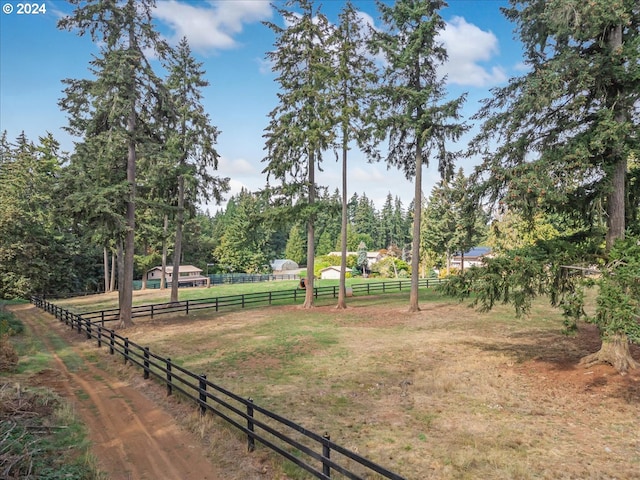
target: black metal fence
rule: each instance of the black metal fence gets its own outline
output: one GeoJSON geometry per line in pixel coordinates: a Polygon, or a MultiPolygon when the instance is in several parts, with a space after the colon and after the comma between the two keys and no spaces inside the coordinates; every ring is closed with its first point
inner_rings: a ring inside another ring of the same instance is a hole
{"type": "Polygon", "coordinates": [[[406,480],[405,478],[332,441],[329,434],[321,435],[308,430],[303,426],[254,403],[251,398],[244,398],[229,391],[207,379],[206,374],[197,374],[175,363],[168,357],[163,357],[107,328],[102,323],[96,322],[57,306],[39,297],[32,297],[32,304],[50,313],[80,334],[85,334],[87,339],[97,340],[97,347],[107,346],[111,355],[120,354],[126,363],[131,363],[141,368],[145,379],[152,377],[166,385],[168,396],[177,391],[197,404],[202,415],[209,413],[216,415],[246,434],[248,451],[254,451],[257,441],[290,461],[318,479],[344,478],[358,480],[378,478],[396,480],[406,480]]]}
{"type": "MultiPolygon", "coordinates": [[[[187,315],[192,312],[205,309],[213,309],[217,312],[223,309],[248,308],[252,306],[269,305],[276,303],[294,303],[305,299],[305,290],[301,289],[290,290],[250,293],[204,299],[189,300],[169,303],[142,305],[132,307],[132,318],[149,317],[153,318],[158,315],[184,312],[187,315]]],[[[371,295],[385,293],[395,293],[408,290],[411,284],[410,280],[397,280],[399,281],[357,283],[348,287],[353,295],[371,295]]],[[[119,308],[81,313],[83,318],[100,323],[103,327],[108,322],[119,320],[119,308]]],[[[339,286],[314,287],[314,298],[327,297],[338,298],[339,286]]],[[[419,287],[432,287],[444,281],[437,279],[419,279],[419,287]]]]}

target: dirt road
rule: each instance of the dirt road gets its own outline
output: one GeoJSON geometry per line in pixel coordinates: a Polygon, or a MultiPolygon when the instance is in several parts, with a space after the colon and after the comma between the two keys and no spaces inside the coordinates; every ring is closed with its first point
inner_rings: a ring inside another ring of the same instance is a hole
{"type": "Polygon", "coordinates": [[[205,448],[196,436],[179,427],[170,413],[161,408],[153,401],[128,383],[116,378],[91,360],[86,349],[73,345],[73,351],[84,360],[77,368],[67,366],[60,356],[61,349],[55,347],[48,334],[49,328],[55,328],[63,340],[74,333],[32,305],[18,305],[10,308],[36,336],[42,339],[55,361],[55,369],[42,372],[38,377],[38,382],[51,387],[73,402],[79,415],[87,426],[93,445],[93,452],[99,462],[99,466],[112,480],[181,479],[224,479],[229,478],[207,458],[205,448]]]}

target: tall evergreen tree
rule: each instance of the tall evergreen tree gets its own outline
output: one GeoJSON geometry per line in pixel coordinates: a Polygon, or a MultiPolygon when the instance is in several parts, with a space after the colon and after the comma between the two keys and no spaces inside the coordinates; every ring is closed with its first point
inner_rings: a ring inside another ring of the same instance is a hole
{"type": "MultiPolygon", "coordinates": [[[[177,115],[169,118],[166,155],[175,162],[175,171],[177,191],[176,230],[173,257],[173,278],[178,278],[181,258],[185,206],[185,197],[193,205],[199,200],[209,201],[212,197],[218,203],[222,198],[222,194],[229,190],[229,178],[214,177],[209,169],[217,169],[219,156],[215,148],[219,129],[212,125],[209,117],[202,105],[202,89],[210,85],[205,79],[201,64],[193,58],[186,38],[182,38],[171,58],[170,71],[167,84],[177,115]]],[[[178,282],[174,281],[172,284],[170,302],[178,302],[178,282]]]]}
{"type": "Polygon", "coordinates": [[[59,29],[76,30],[80,36],[89,34],[93,41],[100,44],[100,55],[90,61],[93,80],[66,80],[65,98],[61,102],[61,107],[69,113],[69,131],[82,139],[86,146],[86,153],[95,157],[91,160],[105,164],[106,169],[126,148],[125,165],[126,179],[113,182],[122,187],[119,193],[124,193],[124,212],[122,282],[119,286],[120,326],[126,327],[132,324],[131,314],[134,264],[136,181],[136,160],[138,144],[149,140],[141,119],[150,120],[167,113],[165,109],[158,109],[159,104],[166,103],[166,89],[155,73],[145,53],[150,50],[161,60],[165,58],[168,47],[155,30],[152,21],[152,14],[155,4],[154,0],[129,0],[122,2],[95,0],[70,0],[75,8],[71,15],[63,17],[58,23],[59,29]]]}
{"type": "Polygon", "coordinates": [[[317,189],[315,173],[322,160],[322,152],[327,150],[334,140],[333,127],[334,123],[331,98],[331,82],[334,76],[331,53],[327,43],[330,39],[330,29],[328,20],[313,4],[311,0],[291,1],[284,2],[291,10],[277,8],[286,25],[285,29],[273,23],[266,23],[276,34],[275,50],[266,54],[273,64],[273,71],[278,73],[277,81],[280,85],[279,104],[269,113],[270,121],[265,133],[267,155],[264,160],[268,164],[263,171],[281,181],[279,189],[285,199],[290,202],[298,198],[297,207],[301,216],[307,220],[307,286],[304,308],[312,308],[314,299],[313,286],[316,205],[317,189]],[[296,6],[301,12],[294,11],[296,6]]]}
{"type": "Polygon", "coordinates": [[[299,264],[302,264],[305,260],[305,248],[304,239],[300,232],[300,230],[297,225],[291,227],[288,238],[285,250],[285,258],[290,259],[294,261],[299,264]]]}
{"type": "Polygon", "coordinates": [[[378,227],[377,214],[373,202],[363,193],[359,198],[358,207],[357,205],[353,226],[355,233],[369,235],[373,242],[369,242],[368,247],[373,249],[380,247],[376,241],[378,237],[378,227]]]}
{"type": "Polygon", "coordinates": [[[100,252],[88,245],[90,236],[72,221],[63,204],[64,195],[60,195],[63,181],[62,173],[65,157],[59,151],[59,144],[51,134],[41,137],[37,145],[21,133],[13,144],[8,141],[5,131],[0,139],[0,239],[0,298],[28,297],[33,294],[62,294],[81,291],[97,291],[99,279],[98,272],[92,267],[99,262],[100,252]]]}
{"type": "Polygon", "coordinates": [[[420,234],[422,199],[422,174],[423,164],[428,165],[430,160],[437,160],[439,173],[445,178],[451,176],[455,154],[447,150],[447,141],[456,141],[466,129],[460,121],[460,110],[464,97],[445,101],[445,80],[438,78],[437,67],[446,61],[447,53],[436,37],[444,28],[445,24],[438,11],[447,5],[443,0],[399,0],[392,5],[377,2],[385,28],[375,32],[372,44],[374,51],[381,53],[386,61],[378,94],[376,115],[379,137],[384,136],[388,141],[387,163],[403,170],[407,178],[413,178],[415,187],[413,221],[411,289],[409,311],[419,311],[418,296],[420,234]]]}
{"type": "MultiPolygon", "coordinates": [[[[639,152],[640,96],[640,6],[636,0],[572,2],[537,0],[511,0],[510,7],[503,10],[507,18],[516,23],[516,30],[525,48],[525,62],[529,68],[526,74],[511,80],[506,87],[495,89],[492,97],[485,102],[477,117],[484,122],[481,132],[472,144],[472,151],[481,153],[485,159],[477,174],[484,192],[493,201],[502,200],[513,210],[531,218],[541,209],[573,215],[588,225],[580,236],[573,235],[569,242],[582,245],[580,240],[599,241],[604,237],[607,251],[625,235],[625,206],[629,176],[628,161],[630,154],[639,152]],[[602,233],[596,215],[600,203],[606,207],[606,229],[602,233]]],[[[629,354],[627,333],[634,330],[627,321],[606,325],[599,324],[603,345],[594,358],[615,365],[621,372],[638,365],[629,354]]],[[[576,251],[572,260],[567,259],[564,251],[550,251],[545,262],[550,263],[552,255],[558,256],[558,262],[590,261],[583,255],[594,253],[590,248],[587,253],[576,251]]],[[[615,316],[602,315],[613,322],[615,316]]]]}
{"type": "Polygon", "coordinates": [[[525,48],[525,62],[530,69],[525,75],[511,80],[508,86],[494,90],[492,98],[486,100],[476,118],[484,121],[482,131],[472,142],[472,151],[482,153],[485,159],[478,172],[486,181],[483,187],[493,200],[501,198],[510,206],[531,215],[540,207],[561,210],[578,210],[580,215],[588,216],[595,202],[604,202],[607,213],[606,244],[609,249],[614,240],[625,235],[625,183],[629,153],[640,149],[640,139],[637,134],[640,112],[637,106],[640,95],[640,7],[635,0],[595,0],[583,3],[536,0],[511,0],[511,7],[502,9],[508,19],[516,23],[516,29],[525,48]]]}
{"type": "Polygon", "coordinates": [[[393,196],[389,191],[382,209],[380,213],[380,227],[381,241],[383,242],[384,248],[388,248],[393,245],[397,245],[397,241],[394,239],[393,218],[393,196]]]}
{"type": "Polygon", "coordinates": [[[375,80],[375,65],[366,53],[366,44],[367,40],[361,18],[351,2],[347,1],[339,16],[339,23],[334,32],[335,52],[335,69],[336,81],[335,85],[336,113],[335,117],[342,157],[341,259],[340,280],[337,308],[346,308],[346,267],[348,206],[347,201],[347,171],[348,153],[351,143],[355,141],[360,144],[364,141],[366,127],[369,123],[366,118],[367,107],[364,103],[368,97],[367,93],[375,80]]]}
{"type": "Polygon", "coordinates": [[[270,249],[270,239],[271,231],[268,224],[263,221],[266,206],[262,197],[243,189],[236,198],[236,203],[224,233],[214,251],[214,255],[220,267],[233,271],[255,273],[264,272],[274,254],[270,249]]]}
{"type": "Polygon", "coordinates": [[[426,207],[422,225],[421,240],[423,249],[446,256],[447,268],[450,268],[450,256],[459,251],[461,256],[486,236],[487,215],[478,207],[472,196],[468,178],[464,176],[463,170],[459,169],[452,182],[441,181],[433,188],[426,207]]]}

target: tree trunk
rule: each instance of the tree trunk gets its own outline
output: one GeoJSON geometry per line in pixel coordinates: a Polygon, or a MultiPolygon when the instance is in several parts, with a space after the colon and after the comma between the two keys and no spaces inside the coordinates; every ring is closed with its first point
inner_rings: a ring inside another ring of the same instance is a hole
{"type": "MultiPolygon", "coordinates": [[[[133,325],[132,316],[132,307],[135,239],[135,208],[136,186],[136,142],[135,138],[136,120],[135,100],[132,98],[127,122],[128,144],[127,171],[127,180],[129,191],[126,201],[126,227],[124,245],[124,263],[123,282],[121,286],[121,296],[119,324],[119,328],[126,328],[133,325]]],[[[132,48],[135,43],[135,33],[132,25],[129,29],[129,47],[132,48]]],[[[133,95],[135,88],[135,80],[133,71],[132,75],[129,94],[133,95]]]]}
{"type": "Polygon", "coordinates": [[[628,370],[640,368],[640,363],[633,359],[630,352],[628,336],[622,332],[608,337],[603,337],[600,350],[581,359],[580,364],[589,367],[595,364],[602,363],[611,364],[620,374],[626,374],[628,370]]]}
{"type": "Polygon", "coordinates": [[[415,179],[414,202],[413,235],[412,241],[411,278],[411,285],[409,307],[409,312],[415,312],[420,311],[418,298],[419,294],[420,236],[421,211],[422,207],[422,162],[423,164],[421,142],[417,140],[416,153],[416,174],[415,179]]]}
{"type": "MultiPolygon", "coordinates": [[[[148,271],[144,266],[146,266],[146,261],[144,265],[143,266],[143,273],[141,281],[141,290],[146,290],[147,288],[147,275],[148,271]]],[[[148,243],[145,239],[143,245],[143,250],[144,256],[147,256],[149,253],[148,243]]]]}
{"type": "Polygon", "coordinates": [[[111,260],[111,275],[109,288],[109,292],[111,292],[115,291],[116,287],[116,280],[117,262],[116,264],[117,257],[116,253],[112,251],[111,260]]]}
{"type": "MultiPolygon", "coordinates": [[[[302,308],[312,308],[314,305],[314,258],[315,254],[314,237],[314,225],[315,217],[313,214],[309,216],[307,223],[307,271],[305,300],[302,308]]],[[[315,151],[309,155],[309,192],[308,194],[309,206],[313,205],[315,201],[315,151]]]]}
{"type": "Polygon", "coordinates": [[[122,286],[124,282],[123,278],[124,272],[124,248],[123,241],[120,237],[117,242],[117,277],[118,299],[119,305],[121,305],[123,301],[122,299],[123,291],[122,286]]]}
{"type": "MultiPolygon", "coordinates": [[[[627,160],[622,147],[616,146],[610,153],[615,161],[614,168],[611,179],[611,190],[607,199],[607,223],[606,246],[607,251],[609,251],[617,239],[624,238],[625,232],[625,179],[627,171],[627,160]]],[[[616,51],[622,47],[622,25],[617,25],[610,30],[608,34],[608,40],[610,51],[616,51]]],[[[611,108],[615,109],[615,121],[618,123],[624,123],[627,116],[625,109],[624,103],[618,101],[618,87],[614,87],[611,97],[615,103],[611,108]]]]}
{"type": "Polygon", "coordinates": [[[164,216],[163,235],[162,258],[161,273],[160,286],[160,290],[164,290],[166,287],[166,277],[167,253],[168,247],[167,249],[168,229],[168,216],[166,213],[164,216]]]}
{"type": "Polygon", "coordinates": [[[107,246],[103,247],[103,255],[104,277],[104,293],[107,293],[109,290],[109,264],[108,251],[107,246]]]}
{"type": "Polygon", "coordinates": [[[347,245],[347,154],[348,150],[347,139],[347,128],[343,127],[343,149],[342,153],[343,158],[342,167],[342,190],[341,235],[341,261],[340,276],[338,296],[338,302],[335,308],[342,309],[346,309],[346,279],[347,245]]]}
{"type": "Polygon", "coordinates": [[[178,303],[179,273],[179,269],[181,257],[181,250],[184,216],[184,179],[181,174],[178,178],[178,206],[176,224],[176,233],[174,250],[173,255],[173,264],[171,290],[170,303],[178,303]]]}

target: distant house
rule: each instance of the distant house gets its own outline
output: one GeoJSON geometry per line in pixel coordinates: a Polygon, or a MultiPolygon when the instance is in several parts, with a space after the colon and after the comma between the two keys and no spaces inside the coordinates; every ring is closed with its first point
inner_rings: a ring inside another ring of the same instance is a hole
{"type": "MultiPolygon", "coordinates": [[[[340,279],[340,266],[330,266],[320,270],[320,279],[340,279]]],[[[352,271],[352,269],[347,267],[345,271],[348,273],[352,271]]]]}
{"type": "Polygon", "coordinates": [[[281,272],[291,270],[295,270],[299,268],[299,265],[295,261],[287,259],[277,259],[272,261],[270,265],[273,272],[281,272]]]}
{"type": "MultiPolygon", "coordinates": [[[[179,286],[205,286],[209,284],[209,278],[205,276],[202,276],[202,270],[192,265],[181,265],[179,268],[179,278],[178,280],[179,286]]],[[[160,280],[162,275],[162,266],[157,266],[147,271],[147,280],[160,280]]],[[[165,281],[168,286],[173,282],[173,266],[167,266],[165,272],[165,281]]]]}
{"type": "Polygon", "coordinates": [[[475,247],[467,251],[462,255],[460,252],[456,252],[451,259],[451,267],[459,269],[474,266],[482,266],[484,263],[484,258],[491,256],[491,247],[475,247]],[[462,263],[464,260],[464,266],[462,263]]]}
{"type": "MultiPolygon", "coordinates": [[[[377,251],[367,252],[367,262],[369,267],[382,259],[386,256],[377,251]]],[[[341,252],[330,252],[328,255],[341,257],[342,256],[341,252]]],[[[352,255],[358,256],[358,252],[347,252],[347,256],[352,255]]]]}

